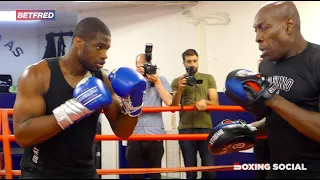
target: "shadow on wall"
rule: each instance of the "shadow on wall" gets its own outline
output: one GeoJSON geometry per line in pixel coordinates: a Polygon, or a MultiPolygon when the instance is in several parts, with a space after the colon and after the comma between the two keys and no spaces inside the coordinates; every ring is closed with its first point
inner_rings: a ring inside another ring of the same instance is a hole
{"type": "MultiPolygon", "coordinates": [[[[169,6],[153,5],[144,5],[142,6],[135,7],[117,8],[113,8],[107,11],[106,13],[106,9],[102,10],[101,9],[101,12],[94,11],[95,16],[101,18],[101,20],[105,22],[108,26],[112,25],[112,29],[122,29],[135,24],[144,23],[149,20],[151,25],[153,22],[157,22],[158,19],[163,18],[166,16],[171,16],[178,13],[182,14],[183,10],[180,6],[176,5],[169,6]]],[[[83,17],[87,17],[91,16],[91,11],[81,13],[82,18],[83,17]]],[[[132,30],[128,29],[128,33],[132,30]]]]}

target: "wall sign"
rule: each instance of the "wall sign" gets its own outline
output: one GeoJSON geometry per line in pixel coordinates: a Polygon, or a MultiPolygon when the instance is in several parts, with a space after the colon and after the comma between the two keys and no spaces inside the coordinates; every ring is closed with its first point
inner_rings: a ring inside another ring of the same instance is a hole
{"type": "MultiPolygon", "coordinates": [[[[21,49],[23,48],[18,47],[14,48],[14,41],[12,40],[8,42],[3,45],[5,47],[10,51],[12,52],[15,57],[18,57],[22,54],[24,54],[23,50],[21,49]]],[[[0,43],[2,39],[2,36],[0,33],[0,43]]]]}

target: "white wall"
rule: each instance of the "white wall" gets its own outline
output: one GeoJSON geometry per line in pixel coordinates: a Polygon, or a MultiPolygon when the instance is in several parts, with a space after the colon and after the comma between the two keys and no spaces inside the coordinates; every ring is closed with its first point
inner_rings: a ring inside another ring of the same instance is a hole
{"type": "Polygon", "coordinates": [[[13,84],[17,84],[17,79],[23,69],[32,63],[36,62],[37,58],[37,51],[38,47],[37,36],[35,29],[29,28],[23,28],[8,24],[5,26],[1,25],[0,34],[2,37],[0,41],[0,74],[11,74],[13,79],[13,84]],[[18,47],[22,48],[23,53],[19,57],[15,57],[13,53],[10,51],[9,47],[4,47],[4,45],[11,41],[14,42],[12,50],[14,50],[18,47]]]}
{"type": "MultiPolygon", "coordinates": [[[[212,13],[223,12],[227,12],[231,18],[231,22],[229,25],[207,26],[205,27],[206,51],[206,55],[208,63],[208,73],[213,74],[217,81],[219,91],[223,91],[226,74],[237,68],[245,68],[255,70],[257,70],[257,61],[260,55],[260,51],[258,49],[258,45],[255,41],[255,33],[253,27],[253,23],[254,17],[258,10],[266,2],[262,1],[253,1],[249,2],[243,1],[234,1],[236,2],[227,1],[223,2],[219,1],[220,2],[203,2],[192,8],[192,11],[199,16],[205,16],[212,13]]],[[[315,17],[319,16],[319,12],[320,2],[301,2],[294,2],[300,12],[302,27],[302,32],[305,38],[309,41],[317,43],[320,43],[319,31],[320,27],[315,17]]]]}
{"type": "Polygon", "coordinates": [[[244,68],[256,70],[256,62],[259,57],[260,53],[258,49],[258,45],[255,41],[255,35],[253,27],[253,19],[257,10],[264,2],[245,2],[241,1],[235,2],[227,2],[204,2],[192,8],[192,11],[199,16],[207,16],[211,14],[222,12],[226,12],[229,14],[231,21],[228,25],[205,26],[205,45],[208,68],[207,72],[212,74],[216,79],[219,92],[224,90],[225,78],[230,71],[240,68],[244,68]]]}
{"type": "MultiPolygon", "coordinates": [[[[56,28],[52,27],[45,27],[37,28],[35,24],[12,23],[8,22],[4,23],[0,23],[0,36],[1,34],[0,43],[0,74],[10,74],[13,79],[13,85],[16,85],[18,78],[24,69],[28,66],[39,61],[43,58],[45,51],[46,45],[46,41],[45,34],[52,32],[62,32],[73,30],[74,26],[77,23],[76,20],[67,27],[56,28]],[[13,46],[11,52],[9,47],[5,47],[6,43],[13,41],[13,46]],[[20,52],[20,56],[16,57],[12,51],[16,51],[19,46],[22,50],[17,50],[20,52]]],[[[63,37],[66,45],[65,51],[67,52],[70,46],[71,42],[71,37],[63,37]]],[[[55,41],[57,42],[58,37],[55,37],[55,41]]]]}
{"type": "MultiPolygon", "coordinates": [[[[105,10],[81,13],[78,20],[90,16],[94,16],[102,19],[110,28],[112,35],[112,45],[108,55],[108,59],[105,68],[109,69],[113,69],[120,66],[125,66],[134,67],[135,58],[137,54],[144,51],[144,44],[150,42],[154,44],[154,49],[153,53],[154,63],[158,65],[160,69],[160,74],[165,75],[169,82],[184,72],[181,55],[183,51],[189,48],[194,48],[198,50],[200,57],[200,72],[209,73],[215,77],[219,91],[224,91],[225,76],[231,71],[238,68],[244,68],[257,70],[257,61],[260,55],[258,45],[255,41],[255,35],[253,27],[253,22],[255,14],[265,1],[236,2],[229,1],[223,2],[221,1],[217,2],[201,2],[190,9],[197,17],[202,17],[221,12],[225,12],[229,14],[231,21],[228,25],[222,25],[208,26],[201,24],[197,26],[188,23],[182,13],[183,10],[177,7],[162,6],[126,8],[105,10]]],[[[320,26],[317,22],[319,14],[320,2],[295,2],[300,12],[302,27],[302,33],[307,40],[316,43],[320,43],[320,38],[319,34],[320,26]]],[[[108,162],[108,164],[103,164],[103,168],[113,169],[118,167],[115,155],[117,152],[116,142],[104,141],[102,146],[102,163],[108,162]],[[113,159],[113,164],[109,161],[113,159]]],[[[170,130],[170,117],[171,113],[164,113],[164,120],[166,129],[170,130]]],[[[103,122],[103,134],[112,134],[108,124],[103,122]]],[[[103,176],[107,178],[116,176],[103,176]]]]}
{"type": "Polygon", "coordinates": [[[182,52],[188,48],[196,48],[196,29],[193,25],[185,23],[184,17],[180,15],[182,12],[180,8],[176,7],[171,8],[169,7],[163,8],[165,7],[139,7],[135,8],[129,8],[114,9],[92,12],[82,13],[80,19],[87,16],[97,16],[107,24],[111,31],[112,37],[111,47],[108,53],[108,58],[105,67],[108,69],[112,69],[121,66],[127,66],[135,68],[135,58],[137,54],[144,52],[145,44],[146,43],[150,42],[154,44],[153,53],[153,63],[157,64],[160,69],[159,73],[166,76],[170,82],[173,80],[174,76],[177,76],[184,72],[181,56],[182,52]]]}

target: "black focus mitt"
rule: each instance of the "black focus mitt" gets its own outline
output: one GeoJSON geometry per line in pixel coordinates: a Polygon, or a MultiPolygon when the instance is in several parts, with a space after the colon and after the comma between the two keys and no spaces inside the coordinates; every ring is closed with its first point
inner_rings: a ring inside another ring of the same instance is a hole
{"type": "Polygon", "coordinates": [[[272,97],[277,93],[277,89],[274,83],[269,83],[266,79],[262,74],[243,69],[238,69],[229,73],[226,79],[225,86],[226,90],[225,91],[226,96],[233,101],[250,113],[254,115],[259,119],[261,119],[267,116],[272,112],[270,108],[265,105],[265,102],[272,97]]]}
{"type": "Polygon", "coordinates": [[[253,147],[255,142],[255,136],[254,132],[256,128],[248,124],[243,120],[238,120],[234,121],[227,119],[218,124],[209,135],[207,139],[208,143],[208,148],[210,152],[214,155],[222,155],[245,150],[249,149],[253,147]]]}

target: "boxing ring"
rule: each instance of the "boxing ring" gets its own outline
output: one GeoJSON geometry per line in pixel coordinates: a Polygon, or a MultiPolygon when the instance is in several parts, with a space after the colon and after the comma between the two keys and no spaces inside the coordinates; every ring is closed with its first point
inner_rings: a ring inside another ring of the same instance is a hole
{"type": "MultiPolygon", "coordinates": [[[[3,157],[4,167],[1,168],[0,173],[1,177],[5,176],[6,179],[11,179],[15,176],[19,176],[22,172],[19,170],[13,170],[11,146],[11,142],[15,142],[14,134],[11,133],[9,125],[9,116],[13,116],[14,113],[12,109],[3,108],[5,109],[0,109],[0,134],[0,140],[3,144],[3,157]],[[1,170],[4,168],[6,170],[1,170]]],[[[97,173],[100,175],[125,174],[137,174],[160,173],[186,172],[188,171],[202,171],[200,172],[209,171],[234,171],[234,164],[225,165],[216,166],[188,167],[164,168],[130,168],[108,169],[97,169],[97,173]]],[[[127,140],[141,140],[147,141],[160,140],[206,140],[208,135],[209,134],[174,134],[152,135],[138,135],[132,134],[127,140]]],[[[173,113],[181,110],[181,106],[172,106],[170,107],[145,107],[142,109],[143,113],[160,112],[171,112],[173,113]]],[[[208,106],[206,111],[238,112],[246,112],[239,106],[235,106],[221,105],[219,106],[208,106]]],[[[94,136],[96,141],[121,141],[122,139],[114,135],[98,135],[94,136]]],[[[195,110],[195,107],[191,106],[184,106],[183,109],[185,111],[191,111],[195,110]]],[[[257,139],[262,139],[267,138],[266,136],[258,136],[257,139]]]]}

